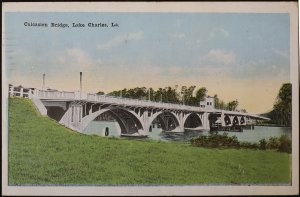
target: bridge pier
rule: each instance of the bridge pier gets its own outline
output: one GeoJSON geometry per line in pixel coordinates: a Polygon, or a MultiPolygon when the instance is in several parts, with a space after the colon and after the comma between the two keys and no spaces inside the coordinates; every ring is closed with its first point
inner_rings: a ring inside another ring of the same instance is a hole
{"type": "Polygon", "coordinates": [[[209,113],[205,112],[204,111],[203,118],[203,128],[207,130],[208,129],[210,129],[210,125],[208,115],[209,117],[209,113]]]}
{"type": "Polygon", "coordinates": [[[59,122],[61,124],[65,125],[65,126],[80,132],[84,131],[83,130],[83,126],[82,122],[83,116],[83,105],[78,103],[71,103],[68,107],[68,108],[63,116],[59,122]]]}

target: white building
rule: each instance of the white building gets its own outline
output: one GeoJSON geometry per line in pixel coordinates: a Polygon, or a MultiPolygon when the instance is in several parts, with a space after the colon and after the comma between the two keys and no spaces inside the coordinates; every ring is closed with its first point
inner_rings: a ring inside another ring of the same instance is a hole
{"type": "Polygon", "coordinates": [[[200,101],[200,108],[212,109],[216,108],[214,107],[215,105],[214,97],[207,96],[209,97],[206,97],[204,101],[200,101]]]}

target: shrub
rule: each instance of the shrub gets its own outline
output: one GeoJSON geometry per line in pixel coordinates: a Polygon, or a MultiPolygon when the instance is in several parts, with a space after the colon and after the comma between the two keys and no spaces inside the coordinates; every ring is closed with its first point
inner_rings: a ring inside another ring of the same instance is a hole
{"type": "Polygon", "coordinates": [[[259,147],[257,143],[245,142],[241,142],[240,145],[240,147],[252,149],[258,149],[258,147],[259,147]]]}
{"type": "Polygon", "coordinates": [[[278,149],[279,145],[279,141],[278,138],[274,137],[273,137],[269,138],[269,139],[267,143],[267,149],[278,149]]]}
{"type": "Polygon", "coordinates": [[[261,139],[259,142],[259,148],[262,150],[266,150],[267,143],[265,139],[261,139]]]}
{"type": "Polygon", "coordinates": [[[279,138],[279,142],[278,151],[283,152],[291,153],[292,151],[292,143],[288,136],[287,135],[283,135],[279,138]]]}
{"type": "Polygon", "coordinates": [[[229,145],[232,147],[240,147],[240,143],[237,138],[236,136],[232,136],[232,137],[228,139],[229,145]]]}
{"type": "Polygon", "coordinates": [[[259,143],[243,142],[239,142],[236,136],[231,137],[227,135],[229,134],[225,132],[221,135],[217,134],[219,133],[213,132],[215,133],[211,133],[207,136],[202,135],[196,138],[191,139],[190,141],[192,145],[197,146],[215,148],[223,147],[234,148],[240,148],[259,149],[263,150],[270,149],[274,149],[278,151],[283,152],[291,153],[292,147],[292,145],[291,141],[288,136],[284,135],[279,138],[273,137],[271,137],[267,142],[265,139],[261,139],[259,143]]]}
{"type": "Polygon", "coordinates": [[[207,136],[203,136],[205,135],[201,136],[200,136],[196,138],[191,139],[191,143],[196,146],[207,146],[207,136]]]}
{"type": "Polygon", "coordinates": [[[191,144],[197,146],[210,147],[214,148],[221,147],[239,147],[240,145],[240,143],[238,141],[236,136],[231,137],[227,135],[229,134],[228,133],[224,133],[221,135],[220,135],[216,133],[210,133],[210,135],[206,136],[200,136],[196,138],[191,139],[191,144]]]}

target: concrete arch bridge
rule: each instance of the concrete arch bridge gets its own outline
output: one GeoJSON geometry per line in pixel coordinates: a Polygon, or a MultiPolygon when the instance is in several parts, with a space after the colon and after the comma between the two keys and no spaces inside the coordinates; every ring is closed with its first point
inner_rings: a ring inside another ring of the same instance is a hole
{"type": "MultiPolygon", "coordinates": [[[[259,120],[268,120],[268,118],[252,114],[234,111],[230,111],[214,109],[210,102],[203,102],[208,105],[201,105],[201,107],[186,106],[186,105],[156,102],[145,100],[141,100],[124,98],[80,92],[71,92],[52,90],[48,90],[30,89],[27,93],[27,97],[32,99],[35,105],[42,115],[47,115],[67,127],[82,133],[86,127],[94,120],[102,116],[110,117],[118,123],[121,129],[121,134],[132,135],[139,135],[143,136],[148,135],[152,130],[152,126],[154,122],[158,123],[164,131],[175,132],[183,132],[185,128],[194,129],[201,129],[208,130],[214,127],[228,127],[236,125],[242,126],[253,125],[259,120]]],[[[21,91],[22,88],[18,87],[16,92],[14,87],[10,85],[9,90],[10,96],[24,96],[21,91]]]]}

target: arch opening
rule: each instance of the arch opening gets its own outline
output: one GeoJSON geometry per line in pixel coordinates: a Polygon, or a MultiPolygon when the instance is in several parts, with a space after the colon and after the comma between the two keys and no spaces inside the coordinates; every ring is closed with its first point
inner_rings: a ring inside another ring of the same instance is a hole
{"type": "MultiPolygon", "coordinates": [[[[171,131],[178,127],[179,125],[179,123],[176,117],[170,112],[161,112],[151,123],[149,128],[150,130],[150,127],[154,128],[158,128],[162,131],[171,131]]],[[[153,129],[152,130],[153,132],[153,129]]]]}
{"type": "Polygon", "coordinates": [[[245,120],[244,116],[242,116],[240,122],[242,124],[246,123],[245,122],[245,120]]]}
{"type": "MultiPolygon", "coordinates": [[[[115,122],[120,127],[118,128],[113,124],[108,124],[111,127],[108,127],[109,131],[109,135],[110,133],[127,134],[131,134],[138,133],[140,129],[142,131],[143,127],[140,121],[132,114],[125,109],[119,108],[110,108],[105,111],[97,115],[98,116],[91,121],[93,122],[98,121],[98,123],[102,121],[102,125],[106,126],[108,121],[109,122],[115,122]],[[117,129],[119,130],[117,131],[112,131],[115,130],[117,129]]],[[[104,129],[103,129],[105,136],[107,133],[107,129],[106,128],[104,129]]],[[[101,131],[100,127],[102,126],[98,126],[101,131]]],[[[96,129],[98,128],[93,128],[96,129]]]]}
{"type": "Polygon", "coordinates": [[[195,128],[200,127],[202,126],[202,122],[200,118],[196,113],[193,113],[189,115],[185,121],[184,126],[184,128],[195,128]]]}
{"type": "Polygon", "coordinates": [[[230,125],[231,123],[231,121],[228,115],[227,114],[224,118],[225,123],[226,125],[230,125]]]}
{"type": "Polygon", "coordinates": [[[238,125],[239,123],[237,116],[236,115],[233,119],[232,124],[234,125],[238,125]]]}
{"type": "Polygon", "coordinates": [[[47,116],[48,116],[53,119],[57,121],[60,121],[64,114],[65,114],[65,110],[61,107],[55,106],[46,106],[47,112],[47,116]]]}
{"type": "Polygon", "coordinates": [[[211,115],[210,113],[208,117],[210,128],[215,127],[213,126],[217,123],[216,122],[219,118],[217,117],[220,117],[216,114],[211,113],[211,115]]]}

